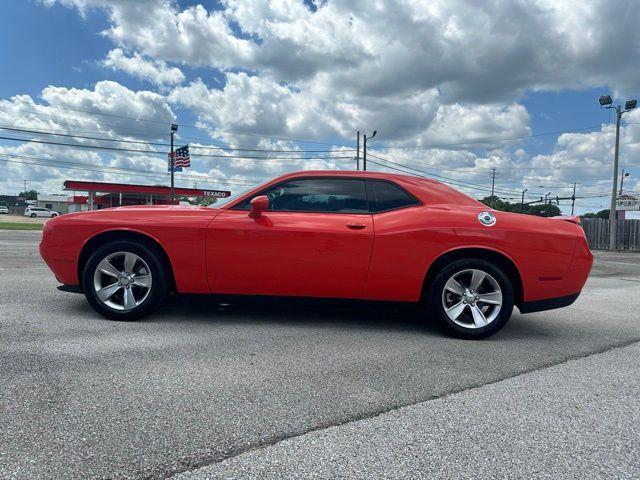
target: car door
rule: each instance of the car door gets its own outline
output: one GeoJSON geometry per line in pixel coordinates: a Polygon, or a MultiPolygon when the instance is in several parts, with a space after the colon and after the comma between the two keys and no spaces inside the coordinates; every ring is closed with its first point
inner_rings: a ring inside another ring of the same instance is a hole
{"type": "Polygon", "coordinates": [[[210,285],[214,293],[358,298],[362,295],[370,260],[374,236],[372,216],[369,211],[364,182],[359,179],[330,177],[289,179],[256,195],[266,195],[270,201],[269,209],[256,219],[248,217],[251,197],[218,215],[210,224],[207,235],[207,266],[210,285]]]}

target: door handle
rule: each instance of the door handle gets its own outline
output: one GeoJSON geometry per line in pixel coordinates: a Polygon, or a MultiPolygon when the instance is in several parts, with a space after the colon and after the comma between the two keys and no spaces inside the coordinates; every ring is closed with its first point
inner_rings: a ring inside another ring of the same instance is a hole
{"type": "Polygon", "coordinates": [[[366,225],[361,223],[347,223],[347,227],[350,229],[359,230],[366,228],[366,225]]]}

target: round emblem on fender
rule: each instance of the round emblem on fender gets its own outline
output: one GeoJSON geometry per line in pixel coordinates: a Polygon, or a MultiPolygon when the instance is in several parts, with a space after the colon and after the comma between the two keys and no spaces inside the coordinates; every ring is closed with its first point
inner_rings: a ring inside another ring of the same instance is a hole
{"type": "Polygon", "coordinates": [[[480,223],[486,226],[492,226],[496,223],[496,219],[495,215],[491,212],[485,211],[478,213],[478,219],[480,223]]]}

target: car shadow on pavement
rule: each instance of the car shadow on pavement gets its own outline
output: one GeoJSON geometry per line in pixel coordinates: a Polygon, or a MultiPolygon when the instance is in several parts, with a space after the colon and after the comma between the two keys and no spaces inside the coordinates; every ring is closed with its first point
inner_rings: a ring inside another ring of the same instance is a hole
{"type": "MultiPolygon", "coordinates": [[[[301,327],[335,329],[341,330],[384,331],[408,334],[418,334],[433,337],[451,338],[427,313],[425,309],[412,304],[337,300],[239,296],[233,298],[204,295],[172,295],[156,312],[136,323],[140,326],[160,323],[167,326],[183,327],[187,323],[214,326],[237,324],[262,326],[269,324],[286,327],[301,327]]],[[[562,322],[553,322],[553,328],[539,318],[540,314],[523,316],[515,308],[513,316],[505,328],[493,336],[482,340],[483,342],[520,340],[530,338],[554,336],[561,340],[565,334],[572,335],[562,327],[562,322]]],[[[90,315],[98,321],[113,322],[98,316],[83,299],[72,307],[73,313],[86,317],[90,315]]]]}
{"type": "Polygon", "coordinates": [[[330,328],[337,326],[341,328],[389,330],[410,332],[411,331],[436,335],[443,335],[439,328],[428,318],[425,311],[412,305],[382,302],[370,302],[343,300],[307,299],[240,296],[234,298],[211,296],[174,296],[168,299],[161,309],[150,317],[147,321],[156,322],[181,322],[226,323],[233,322],[262,324],[266,322],[281,325],[325,327],[330,328]]]}

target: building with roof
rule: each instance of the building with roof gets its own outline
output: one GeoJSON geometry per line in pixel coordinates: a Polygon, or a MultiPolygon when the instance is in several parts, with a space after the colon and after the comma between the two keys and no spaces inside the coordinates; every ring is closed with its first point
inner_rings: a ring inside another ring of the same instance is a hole
{"type": "MultiPolygon", "coordinates": [[[[171,187],[158,186],[85,181],[66,180],[64,184],[64,190],[72,193],[67,199],[68,212],[99,209],[119,206],[136,205],[155,205],[170,204],[171,187]]],[[[190,188],[183,188],[175,187],[175,194],[176,199],[174,203],[178,204],[178,197],[199,198],[224,198],[231,195],[231,191],[190,188]]]]}
{"type": "Polygon", "coordinates": [[[37,198],[35,205],[38,207],[50,209],[60,213],[61,214],[68,213],[68,196],[60,194],[46,195],[38,193],[37,198]]]}

